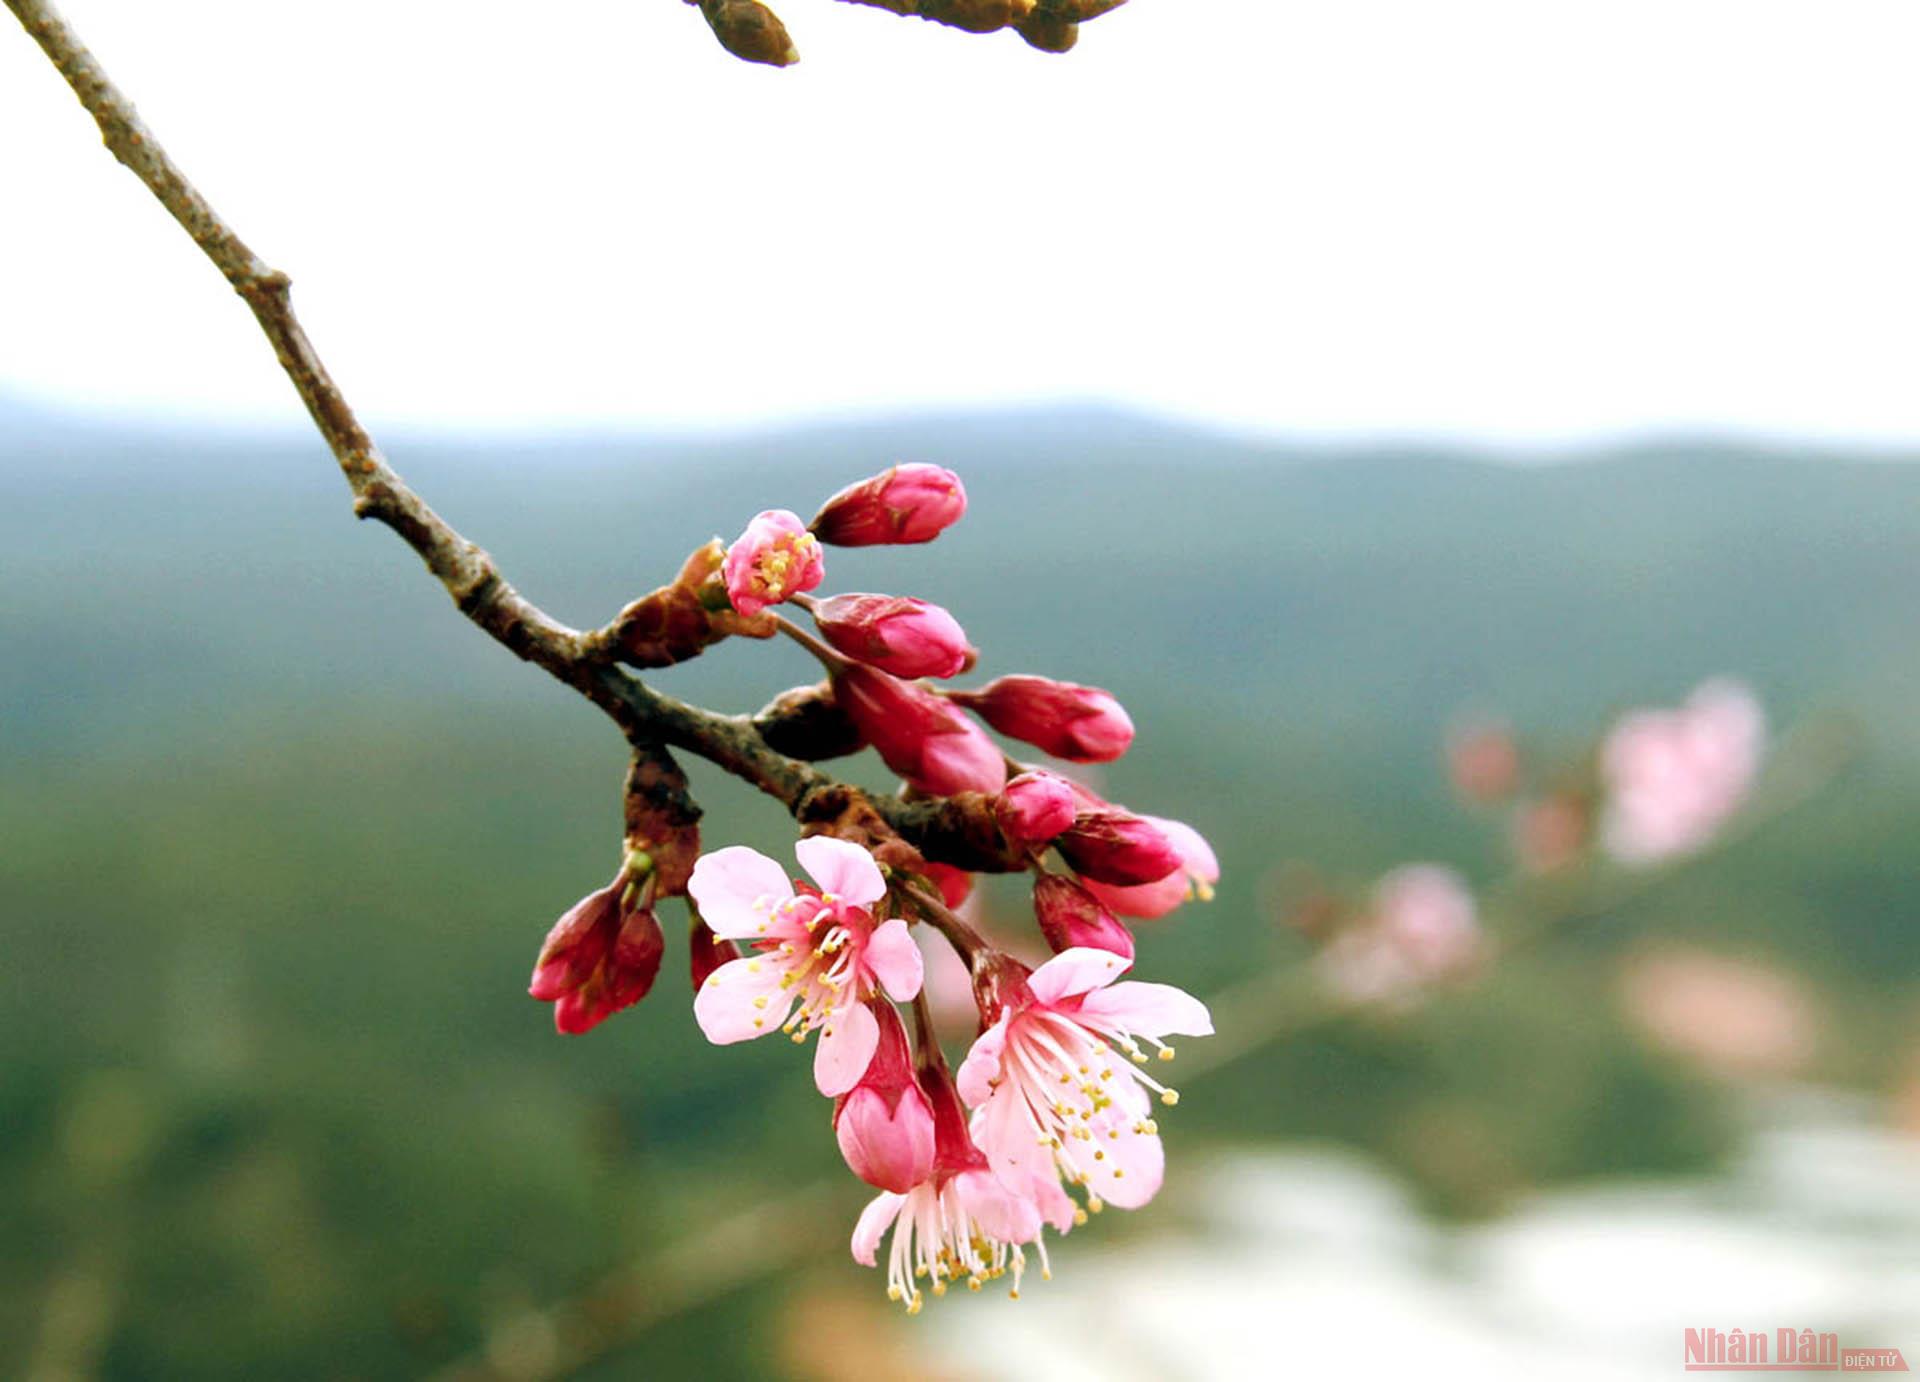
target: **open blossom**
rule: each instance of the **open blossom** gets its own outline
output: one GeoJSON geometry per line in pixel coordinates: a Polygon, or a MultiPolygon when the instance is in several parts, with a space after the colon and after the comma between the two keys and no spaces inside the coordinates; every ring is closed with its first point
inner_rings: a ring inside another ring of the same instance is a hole
{"type": "Polygon", "coordinates": [[[1751,691],[1736,682],[1714,681],[1701,685],[1679,709],[1642,711],[1626,716],[1611,732],[1602,749],[1601,770],[1607,793],[1601,836],[1608,851],[1624,864],[1645,865],[1697,850],[1706,845],[1745,800],[1757,775],[1764,747],[1764,715],[1751,691]]]}
{"type": "Polygon", "coordinates": [[[1031,675],[1002,676],[979,690],[950,693],[953,699],[978,712],[995,730],[1036,746],[1054,757],[1074,762],[1105,762],[1120,758],[1131,744],[1135,727],[1115,697],[1098,689],[1031,675]]]}
{"type": "Polygon", "coordinates": [[[1094,1199],[1133,1209],[1150,1200],[1162,1181],[1164,1159],[1149,1090],[1170,1104],[1178,1097],[1139,1067],[1146,1062],[1143,1040],[1171,1059],[1168,1035],[1211,1035],[1213,1023],[1204,1005],[1178,988],[1156,983],[1116,982],[1131,961],[1102,949],[1076,948],[1064,951],[1023,977],[1016,962],[1002,959],[996,1018],[974,1043],[957,1076],[960,1095],[973,1107],[973,1135],[1002,1184],[1033,1196],[1051,1219],[1068,1203],[1059,1182],[1083,1186],[1094,1199]]]}
{"type": "Polygon", "coordinates": [[[787,510],[770,510],[759,513],[727,551],[722,572],[730,602],[741,616],[757,615],[768,605],[780,603],[818,586],[825,574],[820,541],[807,531],[796,515],[787,510]]]}
{"type": "MultiPolygon", "coordinates": [[[[998,1180],[968,1131],[965,1115],[943,1062],[936,1059],[920,1067],[916,1077],[935,1119],[935,1151],[932,1172],[905,1192],[885,1192],[869,1203],[858,1219],[851,1240],[852,1255],[861,1265],[876,1266],[879,1244],[892,1231],[888,1255],[888,1295],[917,1314],[925,1302],[918,1281],[927,1280],[935,1296],[943,1295],[951,1282],[964,1280],[973,1291],[1011,1272],[1015,1299],[1026,1264],[1025,1245],[1031,1244],[1039,1251],[1043,1275],[1047,1275],[1042,1212],[1032,1198],[1018,1193],[998,1180]]],[[[1073,1223],[1070,1204],[1053,1225],[1064,1233],[1073,1223]]]]}
{"type": "Polygon", "coordinates": [[[998,793],[1006,782],[1005,758],[999,747],[961,711],[924,687],[857,664],[834,669],[832,679],[835,699],[891,769],[901,774],[912,787],[929,794],[947,796],[966,791],[998,793]]]}
{"type": "Polygon", "coordinates": [[[1473,896],[1457,872],[1436,864],[1413,864],[1392,871],[1377,882],[1368,916],[1334,939],[1317,958],[1322,977],[1335,991],[1355,1002],[1400,1002],[1433,983],[1468,973],[1480,959],[1484,943],[1473,896]]]}
{"type": "Polygon", "coordinates": [[[825,640],[844,655],[902,678],[951,677],[972,664],[975,655],[960,625],[947,610],[918,598],[870,594],[841,594],[819,601],[811,612],[825,640]]]}
{"type": "Polygon", "coordinates": [[[835,1136],[848,1167],[863,1180],[882,1189],[903,1193],[931,1175],[936,1144],[932,1108],[915,1078],[905,1031],[892,1004],[873,999],[869,1004],[878,1023],[878,1043],[872,1060],[856,1086],[837,1101],[834,1116],[835,1136]]]}
{"type": "Polygon", "coordinates": [[[1165,916],[1192,898],[1211,902],[1221,872],[1218,860],[1208,842],[1197,831],[1182,822],[1151,816],[1140,817],[1158,830],[1173,847],[1179,859],[1179,867],[1158,881],[1132,886],[1116,885],[1089,878],[1083,881],[1086,888],[1118,916],[1149,919],[1165,916]]]}
{"type": "Polygon", "coordinates": [[[825,503],[810,526],[823,542],[841,546],[924,543],[930,541],[964,514],[968,500],[959,477],[943,467],[922,463],[902,464],[841,490],[825,503]]]}
{"type": "Polygon", "coordinates": [[[544,942],[529,986],[531,997],[554,1004],[555,1029],[565,1034],[580,1034],[646,996],[655,981],[664,955],[664,936],[650,908],[621,905],[628,881],[624,871],[611,884],[580,900],[554,924],[544,942]]]}
{"type": "Polygon", "coordinates": [[[845,841],[819,835],[797,842],[796,856],[819,888],[797,891],[778,862],[740,845],[700,856],[688,889],[716,938],[742,942],[751,952],[708,974],[695,999],[695,1017],[709,1041],[725,1045],[784,1029],[798,1042],[815,1029],[821,1031],[813,1068],[818,1089],[830,1098],[851,1090],[869,1066],[879,1041],[878,1022],[863,1000],[882,990],[897,1001],[911,1000],[922,982],[921,958],[904,921],[896,917],[877,924],[870,909],[887,891],[880,870],[866,850],[845,841]]]}

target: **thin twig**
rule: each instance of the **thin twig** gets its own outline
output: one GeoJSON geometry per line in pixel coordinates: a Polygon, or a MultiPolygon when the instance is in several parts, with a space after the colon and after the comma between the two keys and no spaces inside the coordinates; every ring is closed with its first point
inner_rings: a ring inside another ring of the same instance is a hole
{"type": "MultiPolygon", "coordinates": [[[[603,641],[558,622],[515,590],[485,551],[449,526],[391,467],[327,371],[292,307],[290,279],[261,260],[195,188],[53,5],[45,0],[4,0],[97,122],[108,148],[160,201],[248,305],[349,483],[357,516],[383,522],[415,550],[466,617],[522,659],[533,662],[601,708],[634,743],[659,742],[694,753],[778,799],[802,819],[816,794],[856,792],[814,767],[771,750],[745,716],[723,716],[659,693],[608,660],[603,641]]],[[[897,796],[868,795],[883,818],[921,851],[974,869],[1019,866],[982,847],[982,824],[963,803],[907,801],[897,796]]]]}

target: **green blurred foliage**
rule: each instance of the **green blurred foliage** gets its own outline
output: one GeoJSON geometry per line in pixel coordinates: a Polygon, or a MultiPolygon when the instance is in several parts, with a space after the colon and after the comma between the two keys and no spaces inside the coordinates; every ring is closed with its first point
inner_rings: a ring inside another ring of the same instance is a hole
{"type": "MultiPolygon", "coordinates": [[[[318,445],[267,438],[121,432],[0,409],[0,685],[0,948],[0,1223],[0,1370],[71,1334],[112,1377],[404,1378],[483,1345],[502,1325],[761,1197],[837,1172],[805,1057],[777,1041],[713,1051],[691,1024],[677,934],[656,995],[584,1039],[560,1039],[523,987],[545,927],[615,865],[622,745],[591,710],[466,627],[389,533],[355,524],[318,445]]],[[[1872,725],[1867,762],[1821,801],[1629,907],[1408,1018],[1320,1028],[1196,1081],[1168,1129],[1176,1171],[1208,1140],[1337,1139],[1393,1161],[1442,1209],[1483,1213],[1544,1182],[1707,1165],[1733,1134],[1716,1088],[1628,1034],[1611,995],[1621,950],[1651,934],[1767,957],[1809,976],[1832,1023],[1817,1076],[1872,1085],[1892,1079],[1912,1052],[1920,740],[1910,703],[1920,666],[1920,470],[1821,457],[1674,446],[1531,470],[1424,452],[1296,454],[1094,413],[1044,413],[671,445],[396,442],[395,460],[542,605],[585,624],[671,574],[684,551],[771,505],[807,511],[835,486],[899,458],[934,458],[963,470],[975,505],[966,523],[927,549],[830,553],[828,588],[918,593],[952,607],[984,652],[983,673],[1033,669],[1113,688],[1142,728],[1137,751],[1107,774],[1111,796],[1200,826],[1227,866],[1218,901],[1143,931],[1141,970],[1207,992],[1300,951],[1269,910],[1270,871],[1295,858],[1357,883],[1406,858],[1448,858],[1486,882],[1502,863],[1497,833],[1450,802],[1436,746],[1463,708],[1500,709],[1537,745],[1571,753],[1622,704],[1674,700],[1705,674],[1750,678],[1779,719],[1838,706],[1872,725]]],[[[760,1283],[647,1334],[645,1376],[764,1376],[778,1284],[760,1283]]],[[[736,643],[658,680],[676,693],[741,710],[812,674],[794,648],[736,643]]],[[[789,847],[781,810],[697,766],[709,841],[789,847]]],[[[835,1230],[809,1269],[859,1279],[835,1230]]],[[[866,1196],[840,1172],[846,1224],[866,1196]]]]}

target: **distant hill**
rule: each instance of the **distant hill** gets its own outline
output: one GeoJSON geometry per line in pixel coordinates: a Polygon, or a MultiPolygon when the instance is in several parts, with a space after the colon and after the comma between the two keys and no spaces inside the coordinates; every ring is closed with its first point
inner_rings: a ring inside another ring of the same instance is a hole
{"type": "MultiPolygon", "coordinates": [[[[864,1196],[838,1169],[821,1102],[791,1049],[709,1049],[689,1021],[678,934],[656,996],[582,1041],[560,1041],[523,987],[539,939],[558,910],[605,877],[617,842],[620,747],[593,712],[469,628],[391,533],[351,519],[344,485],[314,438],[104,423],[0,400],[0,1083],[0,1220],[18,1228],[0,1282],[0,1365],[39,1336],[47,1286],[94,1262],[118,1271],[104,1376],[414,1377],[473,1347],[524,1301],[546,1302],[755,1196],[832,1173],[848,1216],[864,1196]]],[[[1884,1087],[1911,1061],[1913,984],[1920,976],[1920,468],[1804,451],[1673,440],[1531,467],[1440,448],[1270,445],[1096,409],[1047,409],[683,438],[386,438],[394,463],[533,599],[571,623],[597,622],[765,506],[809,511],[835,487],[902,458],[959,469],[973,498],[966,522],[927,548],[830,552],[828,588],[918,593],[951,607],[984,652],[980,676],[1029,669],[1111,687],[1141,726],[1135,751],[1106,774],[1115,797],[1196,823],[1226,864],[1218,901],[1141,931],[1142,969],[1207,993],[1298,949],[1269,914],[1272,870],[1293,858],[1357,882],[1408,858],[1448,858],[1485,883],[1498,865],[1498,836],[1453,806],[1438,773],[1438,740],[1463,708],[1504,711],[1533,743],[1575,750],[1623,704],[1673,701],[1708,674],[1750,678],[1781,724],[1817,708],[1849,710],[1869,728],[1867,760],[1824,799],[1602,922],[1498,968],[1485,983],[1413,1021],[1316,1032],[1194,1083],[1166,1130],[1176,1161],[1206,1137],[1339,1139],[1388,1158],[1439,1204],[1482,1212],[1547,1181],[1698,1165],[1729,1145],[1733,1114],[1707,1082],[1632,1038],[1611,997],[1619,952],[1647,934],[1757,955],[1801,973],[1826,1020],[1816,1078],[1884,1087]]],[[[757,1377],[778,1317],[761,1283],[747,1312],[727,1301],[648,1336],[645,1366],[671,1376],[757,1377]]],[[[656,680],[676,693],[738,709],[815,674],[796,648],[733,642],[656,680]]],[[[696,767],[708,841],[788,846],[778,810],[696,767]]],[[[1069,1255],[1122,1230],[1111,1213],[1069,1255]]]]}

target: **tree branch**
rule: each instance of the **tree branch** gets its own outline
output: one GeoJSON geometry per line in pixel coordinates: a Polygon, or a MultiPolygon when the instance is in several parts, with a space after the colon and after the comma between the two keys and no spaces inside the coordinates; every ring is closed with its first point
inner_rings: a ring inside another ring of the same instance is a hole
{"type": "MultiPolygon", "coordinates": [[[[827,805],[861,794],[812,766],[771,750],[746,716],[723,716],[659,693],[611,662],[604,631],[585,634],[554,619],[517,592],[485,551],[449,526],[392,468],[332,379],[292,308],[290,279],[264,262],[211,206],[162,147],[86,46],[47,0],[4,0],[96,121],[108,148],[158,199],[249,306],[352,490],[355,514],[387,525],[420,556],[465,616],[516,655],[539,666],[601,708],[635,744],[662,743],[695,753],[785,803],[802,820],[828,818],[827,805]]],[[[973,869],[1012,869],[1021,864],[1003,848],[984,803],[907,801],[894,795],[868,798],[880,817],[917,847],[973,869]]]]}

